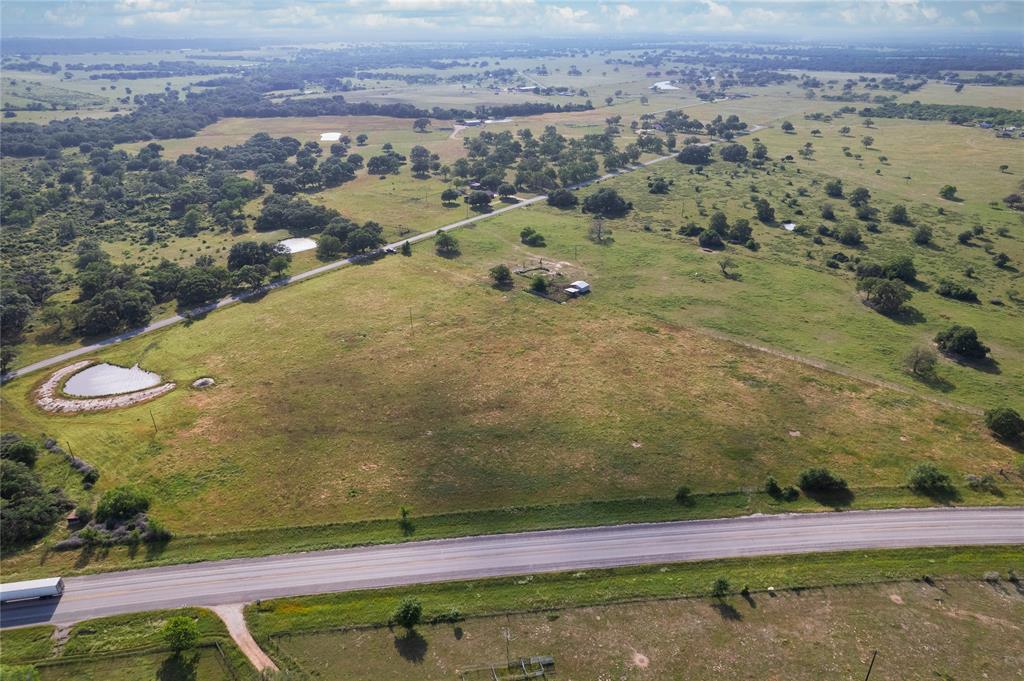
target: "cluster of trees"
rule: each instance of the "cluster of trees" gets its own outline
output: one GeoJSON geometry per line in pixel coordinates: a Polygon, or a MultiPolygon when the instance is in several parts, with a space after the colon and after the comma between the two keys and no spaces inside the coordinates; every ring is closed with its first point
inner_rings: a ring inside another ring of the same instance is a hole
{"type": "Polygon", "coordinates": [[[59,488],[46,489],[34,468],[39,450],[34,443],[12,433],[5,433],[0,438],[0,532],[4,538],[2,545],[4,552],[16,548],[47,534],[59,517],[73,506],[64,496],[59,488]]]}
{"type": "Polygon", "coordinates": [[[920,120],[942,120],[957,124],[987,122],[997,126],[1024,126],[1024,111],[993,107],[983,107],[966,105],[926,104],[915,100],[911,103],[890,101],[883,104],[864,108],[859,112],[861,116],[883,118],[900,118],[920,120]]]}
{"type": "Polygon", "coordinates": [[[723,247],[725,242],[743,245],[751,250],[757,250],[759,246],[753,238],[753,230],[748,219],[741,218],[730,224],[726,215],[719,210],[710,215],[708,227],[703,229],[694,223],[689,223],[678,230],[681,235],[688,236],[696,236],[701,247],[712,249],[719,249],[723,247]]]}

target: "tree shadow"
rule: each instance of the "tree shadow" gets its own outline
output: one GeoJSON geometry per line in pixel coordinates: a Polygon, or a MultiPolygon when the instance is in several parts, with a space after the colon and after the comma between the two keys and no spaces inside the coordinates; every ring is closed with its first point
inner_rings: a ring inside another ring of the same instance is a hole
{"type": "Polygon", "coordinates": [[[756,609],[757,607],[756,601],[752,597],[750,593],[746,591],[742,592],[741,591],[741,595],[751,609],[756,609]]]}
{"type": "Polygon", "coordinates": [[[513,196],[509,196],[505,197],[500,197],[500,203],[510,204],[514,205],[520,203],[520,200],[513,196]]]}
{"type": "Polygon", "coordinates": [[[396,636],[394,640],[394,646],[399,655],[404,659],[410,662],[417,663],[422,663],[425,657],[428,646],[426,639],[416,630],[407,630],[403,636],[396,636]]]}
{"type": "Polygon", "coordinates": [[[853,492],[848,489],[826,490],[810,490],[804,489],[803,492],[806,496],[820,504],[836,509],[848,507],[853,503],[855,496],[853,492]]]}
{"type": "Polygon", "coordinates": [[[502,291],[511,291],[514,287],[514,281],[510,281],[506,282],[496,282],[492,284],[492,288],[502,291]]]}
{"type": "Polygon", "coordinates": [[[159,681],[196,681],[198,678],[198,654],[188,654],[176,653],[167,658],[158,669],[156,677],[159,681]]]}
{"type": "Polygon", "coordinates": [[[170,543],[171,539],[167,538],[145,542],[145,559],[148,561],[160,558],[170,543]]]}
{"type": "Polygon", "coordinates": [[[741,621],[743,618],[741,613],[732,605],[722,600],[712,603],[712,607],[723,619],[731,621],[741,621]]]}
{"type": "Polygon", "coordinates": [[[959,356],[948,355],[953,361],[960,365],[986,373],[996,375],[1001,374],[1001,368],[997,360],[988,356],[978,359],[959,356]]]}
{"type": "Polygon", "coordinates": [[[919,491],[917,494],[924,496],[936,503],[944,505],[948,505],[962,500],[962,496],[956,488],[951,485],[950,486],[933,489],[919,491]]]}
{"type": "Polygon", "coordinates": [[[895,314],[883,315],[899,324],[908,325],[923,323],[926,319],[923,313],[914,306],[904,305],[895,314]]]}
{"type": "Polygon", "coordinates": [[[456,626],[453,630],[453,635],[456,640],[462,640],[464,633],[464,629],[460,626],[456,626]]]}
{"type": "Polygon", "coordinates": [[[934,373],[928,374],[916,374],[910,372],[911,376],[920,383],[932,389],[945,393],[951,392],[955,388],[955,384],[944,378],[934,373]]]}

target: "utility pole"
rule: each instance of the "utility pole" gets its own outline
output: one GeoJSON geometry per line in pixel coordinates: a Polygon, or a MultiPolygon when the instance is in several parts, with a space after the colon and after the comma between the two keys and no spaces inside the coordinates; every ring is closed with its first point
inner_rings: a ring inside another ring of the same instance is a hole
{"type": "Polygon", "coordinates": [[[865,677],[865,681],[869,681],[868,680],[872,671],[873,667],[878,651],[874,649],[867,673],[865,677]]]}
{"type": "Polygon", "coordinates": [[[152,409],[150,407],[149,411],[154,429],[154,435],[158,434],[158,429],[155,420],[152,409]]]}

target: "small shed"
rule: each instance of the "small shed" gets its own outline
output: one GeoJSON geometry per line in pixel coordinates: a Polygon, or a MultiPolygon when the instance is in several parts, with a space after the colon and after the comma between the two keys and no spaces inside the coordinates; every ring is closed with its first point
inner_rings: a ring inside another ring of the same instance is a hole
{"type": "Polygon", "coordinates": [[[566,293],[572,296],[584,295],[590,292],[590,286],[587,282],[580,280],[573,282],[565,289],[566,293]]]}
{"type": "Polygon", "coordinates": [[[465,126],[473,127],[482,125],[483,122],[482,119],[468,119],[463,122],[465,126]]]}

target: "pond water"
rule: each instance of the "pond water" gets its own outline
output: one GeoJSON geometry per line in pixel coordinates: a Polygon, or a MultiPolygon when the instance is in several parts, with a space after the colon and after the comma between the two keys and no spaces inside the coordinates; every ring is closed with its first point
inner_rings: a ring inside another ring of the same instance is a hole
{"type": "Polygon", "coordinates": [[[129,368],[103,363],[94,365],[74,374],[65,384],[63,390],[66,394],[78,397],[96,397],[128,393],[152,387],[160,384],[161,378],[158,374],[142,370],[137,364],[129,368]]]}
{"type": "Polygon", "coordinates": [[[795,230],[796,224],[792,222],[788,222],[783,224],[784,229],[787,231],[793,231],[795,230]]]}
{"type": "Polygon", "coordinates": [[[330,141],[335,142],[340,141],[341,136],[341,132],[325,132],[320,134],[320,141],[330,141]]]}
{"type": "Polygon", "coordinates": [[[285,247],[289,253],[296,253],[305,251],[315,249],[317,245],[316,241],[310,238],[301,237],[303,238],[290,238],[280,241],[279,244],[285,247]]]}

